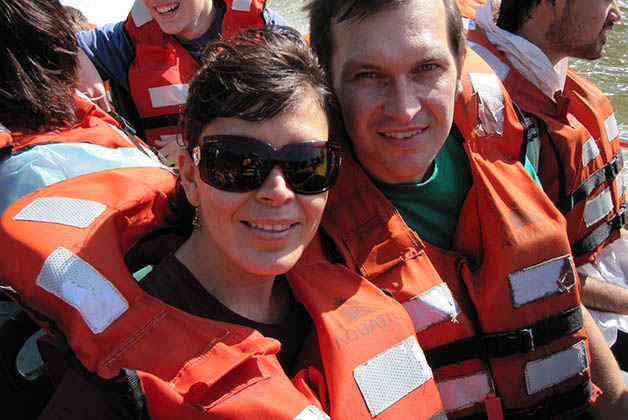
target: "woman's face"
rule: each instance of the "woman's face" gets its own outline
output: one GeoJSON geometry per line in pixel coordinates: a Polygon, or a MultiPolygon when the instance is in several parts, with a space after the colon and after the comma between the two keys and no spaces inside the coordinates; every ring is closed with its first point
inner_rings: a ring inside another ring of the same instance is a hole
{"type": "MultiPolygon", "coordinates": [[[[212,267],[221,268],[227,272],[260,275],[277,275],[287,272],[299,259],[304,249],[316,233],[327,198],[327,192],[311,195],[297,194],[290,189],[280,168],[276,165],[258,190],[247,192],[227,192],[208,185],[200,179],[198,168],[187,155],[184,161],[192,165],[182,169],[182,177],[188,200],[199,209],[202,227],[193,234],[198,236],[197,246],[202,246],[201,254],[211,261],[212,267]]],[[[234,118],[218,118],[206,125],[202,131],[200,138],[210,135],[238,135],[251,137],[267,143],[278,149],[289,144],[315,140],[328,141],[328,122],[324,110],[313,99],[307,98],[294,108],[271,119],[258,122],[252,122],[234,118]]]]}

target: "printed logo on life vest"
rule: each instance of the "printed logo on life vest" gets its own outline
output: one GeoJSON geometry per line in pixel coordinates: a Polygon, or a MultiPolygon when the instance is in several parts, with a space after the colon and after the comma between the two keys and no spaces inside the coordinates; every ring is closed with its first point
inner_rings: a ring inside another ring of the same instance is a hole
{"type": "Polygon", "coordinates": [[[376,308],[361,304],[357,302],[343,303],[337,310],[338,315],[346,322],[342,324],[338,328],[339,333],[336,337],[336,344],[338,349],[348,344],[355,342],[377,330],[382,329],[393,323],[397,322],[402,319],[400,314],[393,311],[382,314],[381,312],[375,316],[376,308]],[[348,326],[347,324],[354,324],[348,326]]]}
{"type": "Polygon", "coordinates": [[[539,216],[537,212],[532,209],[513,204],[511,210],[507,217],[510,230],[506,231],[508,236],[502,240],[501,246],[502,248],[512,247],[516,244],[526,243],[540,239],[552,234],[553,229],[550,223],[539,216]]]}

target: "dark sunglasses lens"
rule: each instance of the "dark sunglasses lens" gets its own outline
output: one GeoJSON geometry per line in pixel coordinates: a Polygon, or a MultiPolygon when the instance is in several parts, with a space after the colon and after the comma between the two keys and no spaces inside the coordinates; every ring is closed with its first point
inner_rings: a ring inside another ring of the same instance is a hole
{"type": "Polygon", "coordinates": [[[325,191],[331,187],[335,182],[338,170],[339,158],[339,150],[333,145],[327,143],[321,144],[317,142],[312,145],[303,147],[288,153],[282,165],[285,174],[291,187],[295,192],[305,194],[316,194],[325,191]]]}
{"type": "Polygon", "coordinates": [[[257,188],[263,183],[269,172],[260,155],[260,151],[255,149],[255,144],[251,143],[243,144],[239,141],[230,140],[213,143],[208,143],[206,146],[207,153],[204,153],[203,159],[205,162],[205,170],[207,177],[206,181],[215,187],[229,191],[237,192],[242,191],[250,191],[257,188]]]}

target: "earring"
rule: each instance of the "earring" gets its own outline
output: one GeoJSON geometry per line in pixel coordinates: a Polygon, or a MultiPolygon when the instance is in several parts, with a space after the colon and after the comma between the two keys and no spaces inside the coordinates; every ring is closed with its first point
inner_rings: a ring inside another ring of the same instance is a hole
{"type": "Polygon", "coordinates": [[[199,210],[197,206],[195,209],[195,213],[194,217],[192,221],[192,225],[194,229],[198,229],[201,228],[202,225],[199,210]]]}

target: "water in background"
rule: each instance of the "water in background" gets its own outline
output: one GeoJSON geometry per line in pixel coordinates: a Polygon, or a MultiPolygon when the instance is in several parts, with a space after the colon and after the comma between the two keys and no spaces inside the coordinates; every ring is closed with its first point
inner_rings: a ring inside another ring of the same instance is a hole
{"type": "MultiPolygon", "coordinates": [[[[628,68],[626,64],[628,60],[628,0],[617,0],[623,14],[622,21],[615,25],[614,30],[610,33],[603,57],[595,61],[578,60],[572,59],[570,63],[573,68],[600,87],[608,96],[613,104],[620,129],[620,134],[628,137],[628,68]]],[[[268,0],[268,5],[283,15],[290,24],[304,33],[308,32],[308,23],[307,18],[301,9],[307,1],[301,0],[268,0]]]]}

